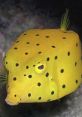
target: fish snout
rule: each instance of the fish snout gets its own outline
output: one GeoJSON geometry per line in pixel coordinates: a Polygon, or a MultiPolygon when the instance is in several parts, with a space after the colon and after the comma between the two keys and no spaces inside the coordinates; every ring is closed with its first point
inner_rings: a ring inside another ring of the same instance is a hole
{"type": "Polygon", "coordinates": [[[20,101],[20,98],[16,95],[14,95],[8,94],[5,100],[5,101],[8,105],[15,106],[13,105],[18,105],[20,101]]]}

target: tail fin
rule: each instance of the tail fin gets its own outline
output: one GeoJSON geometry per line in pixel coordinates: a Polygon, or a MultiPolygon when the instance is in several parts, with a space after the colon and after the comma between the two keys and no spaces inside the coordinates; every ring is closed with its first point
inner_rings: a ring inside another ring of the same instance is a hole
{"type": "Polygon", "coordinates": [[[7,83],[7,77],[8,73],[3,64],[4,58],[2,57],[0,57],[0,85],[1,87],[7,83]]]}
{"type": "Polygon", "coordinates": [[[7,72],[4,67],[1,67],[0,70],[0,85],[1,87],[7,83],[7,72]]]}

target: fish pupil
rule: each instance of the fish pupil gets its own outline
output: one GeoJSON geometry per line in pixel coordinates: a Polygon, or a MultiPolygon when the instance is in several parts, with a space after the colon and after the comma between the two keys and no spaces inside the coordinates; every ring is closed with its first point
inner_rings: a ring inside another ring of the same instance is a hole
{"type": "Polygon", "coordinates": [[[38,66],[38,69],[43,69],[44,67],[44,65],[40,65],[42,66],[38,66]]]}

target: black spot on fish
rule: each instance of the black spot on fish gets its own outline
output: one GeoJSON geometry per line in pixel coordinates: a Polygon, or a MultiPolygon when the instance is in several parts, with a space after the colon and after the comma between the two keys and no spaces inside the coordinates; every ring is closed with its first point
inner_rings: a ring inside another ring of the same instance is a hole
{"type": "Polygon", "coordinates": [[[16,94],[13,96],[16,97],[16,94]]]}
{"type": "Polygon", "coordinates": [[[51,95],[54,95],[54,91],[51,91],[51,95]]]}
{"type": "Polygon", "coordinates": [[[66,37],[62,37],[62,39],[66,39],[66,37]]]}
{"type": "Polygon", "coordinates": [[[56,48],[54,45],[50,47],[55,48],[56,48]]]}
{"type": "Polygon", "coordinates": [[[41,100],[41,97],[38,97],[38,100],[41,100]]]}
{"type": "Polygon", "coordinates": [[[6,63],[7,64],[8,64],[7,60],[6,63]]]}
{"type": "Polygon", "coordinates": [[[39,34],[34,35],[37,36],[39,36],[39,34]]]}
{"type": "Polygon", "coordinates": [[[68,50],[68,56],[70,56],[70,52],[68,50]]]}
{"type": "Polygon", "coordinates": [[[63,73],[64,71],[64,69],[61,69],[60,72],[63,73]]]}
{"type": "Polygon", "coordinates": [[[38,81],[37,86],[41,86],[41,83],[39,82],[38,81]]]}
{"type": "Polygon", "coordinates": [[[31,97],[31,93],[28,93],[28,97],[31,97]]]}
{"type": "Polygon", "coordinates": [[[75,62],[75,67],[77,64],[77,62],[75,62]]]}
{"type": "Polygon", "coordinates": [[[67,86],[64,84],[63,83],[62,88],[65,88],[67,86]]]}
{"type": "Polygon", "coordinates": [[[76,47],[78,47],[78,43],[76,43],[76,47]]]}
{"type": "Polygon", "coordinates": [[[32,75],[28,75],[28,78],[32,78],[32,75]]]}
{"type": "Polygon", "coordinates": [[[18,39],[16,42],[17,43],[19,43],[18,39]]]}
{"type": "Polygon", "coordinates": [[[39,51],[38,54],[41,54],[43,52],[39,51]]]}
{"type": "Polygon", "coordinates": [[[13,77],[13,80],[16,81],[16,77],[13,77]]]}
{"type": "Polygon", "coordinates": [[[58,56],[55,56],[55,60],[59,59],[58,58],[58,56]]]}
{"type": "Polygon", "coordinates": [[[19,65],[19,63],[16,63],[16,67],[20,66],[19,65]]]}
{"type": "Polygon", "coordinates": [[[15,47],[13,48],[16,50],[19,48],[15,47]]]}
{"type": "Polygon", "coordinates": [[[41,44],[38,43],[35,45],[39,46],[41,44]]]}
{"type": "Polygon", "coordinates": [[[51,37],[47,35],[44,37],[48,38],[51,37]]]}
{"type": "Polygon", "coordinates": [[[25,32],[24,35],[27,35],[25,32]]]}
{"type": "Polygon", "coordinates": [[[50,76],[49,75],[48,71],[46,74],[46,77],[50,76]]]}
{"type": "Polygon", "coordinates": [[[28,67],[30,66],[26,66],[26,69],[30,68],[28,67]]]}
{"type": "Polygon", "coordinates": [[[25,55],[28,55],[28,52],[25,52],[25,55]]]}
{"type": "Polygon", "coordinates": [[[78,81],[78,80],[75,81],[77,85],[78,81]]]}
{"type": "Polygon", "coordinates": [[[23,75],[26,76],[26,74],[23,75]]]}
{"type": "Polygon", "coordinates": [[[35,65],[32,66],[35,67],[35,65]]]}
{"type": "Polygon", "coordinates": [[[48,56],[46,60],[49,61],[50,59],[48,56]]]}
{"type": "Polygon", "coordinates": [[[26,42],[26,44],[30,44],[30,42],[26,42]]]}

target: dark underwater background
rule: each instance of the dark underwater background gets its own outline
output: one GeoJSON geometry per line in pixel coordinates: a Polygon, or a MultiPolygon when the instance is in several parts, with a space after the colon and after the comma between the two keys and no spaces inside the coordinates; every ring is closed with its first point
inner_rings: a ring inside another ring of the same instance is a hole
{"type": "MultiPolygon", "coordinates": [[[[69,9],[70,26],[69,28],[75,31],[79,34],[81,41],[82,39],[82,0],[0,0],[0,67],[4,66],[2,64],[3,58],[6,52],[12,44],[16,38],[19,34],[27,29],[34,28],[52,28],[59,27],[60,25],[61,18],[63,13],[65,12],[66,8],[69,9]]],[[[1,84],[0,85],[0,117],[82,117],[82,86],[80,86],[78,90],[70,95],[65,97],[60,100],[46,103],[36,104],[20,104],[17,106],[10,106],[6,104],[4,100],[6,96],[6,92],[5,88],[6,87],[1,84]]]]}

